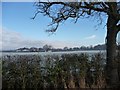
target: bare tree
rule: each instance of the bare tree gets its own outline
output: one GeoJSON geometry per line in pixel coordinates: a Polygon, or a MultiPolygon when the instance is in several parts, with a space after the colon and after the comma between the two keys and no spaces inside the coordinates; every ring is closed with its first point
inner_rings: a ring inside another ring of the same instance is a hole
{"type": "Polygon", "coordinates": [[[40,2],[40,1],[35,4],[37,7],[37,11],[34,16],[33,19],[39,14],[37,13],[41,13],[46,16],[47,16],[52,19],[52,23],[50,24],[51,28],[48,28],[50,29],[45,31],[49,32],[53,32],[52,33],[56,31],[60,23],[61,23],[71,18],[75,19],[75,22],[77,22],[79,18],[83,18],[87,17],[96,16],[97,13],[100,16],[103,12],[107,17],[107,34],[106,38],[107,52],[106,72],[107,70],[106,77],[107,75],[106,79],[108,87],[116,87],[119,81],[118,76],[118,71],[117,66],[118,68],[116,57],[117,54],[116,49],[116,40],[117,34],[120,30],[120,22],[119,24],[120,18],[120,2],[117,2],[117,0],[113,0],[116,2],[84,2],[87,0],[75,0],[75,2],[63,2],[60,0],[58,0],[62,2],[51,2],[49,0],[45,2],[40,2]],[[81,1],[83,2],[80,2],[81,1]]]}
{"type": "Polygon", "coordinates": [[[52,46],[51,45],[47,45],[47,44],[43,46],[43,48],[46,52],[52,49],[52,46]]]}

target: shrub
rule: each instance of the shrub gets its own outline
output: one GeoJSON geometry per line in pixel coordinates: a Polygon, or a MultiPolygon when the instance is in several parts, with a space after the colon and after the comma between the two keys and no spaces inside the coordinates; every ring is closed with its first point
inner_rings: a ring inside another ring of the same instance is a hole
{"type": "Polygon", "coordinates": [[[33,89],[42,88],[40,89],[47,88],[54,88],[52,89],[59,88],[63,89],[66,88],[92,88],[96,87],[99,88],[104,87],[105,84],[104,79],[104,72],[105,60],[103,55],[101,54],[96,54],[90,57],[89,59],[89,55],[85,54],[65,54],[60,56],[56,55],[45,56],[33,55],[25,55],[7,56],[3,56],[2,59],[3,59],[2,66],[3,71],[2,72],[3,76],[2,80],[3,82],[2,84],[3,88],[35,88],[33,89]]]}

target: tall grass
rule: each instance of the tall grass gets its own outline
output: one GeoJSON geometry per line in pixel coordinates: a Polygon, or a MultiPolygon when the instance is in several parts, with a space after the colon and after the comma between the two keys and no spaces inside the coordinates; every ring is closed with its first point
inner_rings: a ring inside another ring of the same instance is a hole
{"type": "Polygon", "coordinates": [[[61,89],[78,88],[103,88],[106,86],[105,77],[105,68],[104,70],[105,64],[105,60],[104,55],[103,55],[99,53],[94,55],[90,56],[86,54],[79,54],[81,55],[73,54],[67,54],[60,56],[54,56],[56,55],[51,56],[47,56],[31,55],[27,55],[5,56],[2,57],[2,88],[13,88],[11,89],[19,88],[23,89],[28,88],[32,88],[36,89],[41,88],[41,89],[48,88],[57,89],[57,88],[61,89]]]}

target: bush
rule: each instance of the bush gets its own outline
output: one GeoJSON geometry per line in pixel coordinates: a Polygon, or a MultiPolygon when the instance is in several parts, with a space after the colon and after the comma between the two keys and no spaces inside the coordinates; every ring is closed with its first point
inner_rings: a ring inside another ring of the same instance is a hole
{"type": "Polygon", "coordinates": [[[62,89],[67,88],[103,88],[105,84],[104,79],[104,72],[105,60],[103,55],[101,54],[96,54],[90,57],[86,54],[66,54],[61,56],[53,55],[47,56],[31,55],[27,55],[5,56],[2,57],[3,62],[2,63],[2,72],[3,76],[2,81],[3,82],[2,85],[3,89],[6,88],[30,88],[35,88],[33,89],[42,88],[40,89],[47,88],[53,88],[51,89],[60,88],[62,89]]]}

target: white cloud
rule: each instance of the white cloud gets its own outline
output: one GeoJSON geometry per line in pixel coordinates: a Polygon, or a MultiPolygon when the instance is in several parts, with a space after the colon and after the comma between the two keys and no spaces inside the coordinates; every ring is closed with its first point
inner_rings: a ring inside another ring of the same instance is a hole
{"type": "Polygon", "coordinates": [[[96,35],[91,35],[91,36],[84,38],[87,39],[95,39],[96,37],[96,35]]]}
{"type": "Polygon", "coordinates": [[[77,43],[76,43],[69,41],[61,41],[55,40],[57,41],[53,40],[55,41],[47,40],[33,40],[24,38],[21,34],[17,32],[4,29],[0,29],[0,36],[2,36],[0,39],[0,50],[3,50],[1,49],[6,50],[15,49],[23,47],[29,47],[27,48],[32,47],[41,47],[46,44],[51,45],[55,48],[62,48],[66,46],[68,47],[72,47],[77,45],[78,46],[79,46],[79,42],[77,43]]]}
{"type": "Polygon", "coordinates": [[[2,36],[0,40],[0,45],[2,45],[2,47],[0,47],[0,51],[2,48],[3,50],[14,49],[22,47],[33,47],[31,46],[40,47],[42,44],[43,46],[43,43],[39,41],[31,40],[24,38],[20,33],[6,30],[5,29],[1,29],[0,32],[0,36],[2,36]]]}

